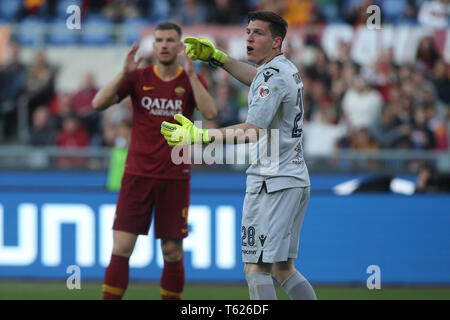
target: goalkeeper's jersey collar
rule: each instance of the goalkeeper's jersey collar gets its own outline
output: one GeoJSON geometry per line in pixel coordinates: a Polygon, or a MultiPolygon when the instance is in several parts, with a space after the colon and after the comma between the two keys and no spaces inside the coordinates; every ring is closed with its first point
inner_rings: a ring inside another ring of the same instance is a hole
{"type": "Polygon", "coordinates": [[[284,53],[280,52],[282,53],[280,53],[265,63],[258,67],[257,66],[257,71],[264,70],[262,69],[266,68],[267,64],[268,64],[281,57],[284,57],[284,53]]]}

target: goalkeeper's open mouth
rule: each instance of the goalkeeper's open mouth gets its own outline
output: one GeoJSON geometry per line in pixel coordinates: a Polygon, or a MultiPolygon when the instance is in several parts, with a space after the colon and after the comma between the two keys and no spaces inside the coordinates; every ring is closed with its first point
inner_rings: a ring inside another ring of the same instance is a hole
{"type": "Polygon", "coordinates": [[[249,54],[255,49],[253,47],[249,46],[247,46],[247,54],[249,54]]]}

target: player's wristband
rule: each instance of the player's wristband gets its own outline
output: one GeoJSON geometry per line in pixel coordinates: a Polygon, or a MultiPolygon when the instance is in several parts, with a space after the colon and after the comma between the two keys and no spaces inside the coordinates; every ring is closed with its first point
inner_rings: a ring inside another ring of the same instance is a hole
{"type": "Polygon", "coordinates": [[[215,69],[219,67],[223,67],[228,57],[227,54],[221,51],[216,49],[213,54],[211,58],[209,59],[208,64],[211,67],[215,69]]]}

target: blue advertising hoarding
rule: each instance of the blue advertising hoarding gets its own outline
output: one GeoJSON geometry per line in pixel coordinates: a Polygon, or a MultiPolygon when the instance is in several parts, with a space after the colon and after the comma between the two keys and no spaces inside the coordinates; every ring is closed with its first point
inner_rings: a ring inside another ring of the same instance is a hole
{"type": "MultiPolygon", "coordinates": [[[[320,186],[314,186],[315,176],[311,176],[313,192],[302,229],[297,267],[312,283],[352,283],[365,285],[369,266],[380,266],[382,283],[401,284],[450,284],[450,198],[448,194],[404,196],[386,193],[355,194],[347,196],[337,196],[330,191],[332,186],[353,177],[343,176],[317,176],[320,186]]],[[[3,173],[0,180],[0,278],[64,279],[68,277],[67,268],[72,265],[80,266],[83,279],[102,280],[112,249],[112,225],[117,194],[103,190],[104,174],[37,174],[15,173],[14,183],[3,173]]],[[[240,248],[240,224],[245,187],[245,174],[210,174],[193,174],[192,183],[191,206],[189,212],[189,236],[184,242],[185,255],[186,280],[194,282],[244,282],[240,248]]],[[[134,280],[159,281],[163,262],[159,242],[154,240],[152,228],[148,236],[140,237],[131,260],[130,278],[134,280]]]]}

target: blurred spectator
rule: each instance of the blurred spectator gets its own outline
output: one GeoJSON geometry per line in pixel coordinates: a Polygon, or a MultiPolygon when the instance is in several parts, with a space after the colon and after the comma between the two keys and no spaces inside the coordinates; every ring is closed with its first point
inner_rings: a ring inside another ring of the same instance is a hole
{"type": "Polygon", "coordinates": [[[279,15],[283,15],[285,8],[285,4],[286,0],[261,0],[259,7],[255,10],[270,11],[271,11],[279,15]]]}
{"type": "Polygon", "coordinates": [[[403,139],[408,139],[411,132],[411,127],[406,124],[401,125],[396,117],[394,109],[389,107],[385,107],[382,112],[380,116],[369,128],[369,132],[380,146],[381,148],[392,149],[396,147],[399,141],[403,139]]]}
{"type": "Polygon", "coordinates": [[[43,51],[38,51],[35,56],[31,65],[28,73],[26,94],[28,99],[28,111],[31,116],[37,106],[49,104],[55,93],[54,89],[55,83],[56,69],[49,64],[45,56],[43,51]]]}
{"type": "Polygon", "coordinates": [[[315,10],[315,6],[314,1],[310,0],[285,0],[284,3],[284,8],[282,16],[288,23],[289,27],[304,26],[312,22],[312,18],[317,20],[317,12],[312,12],[315,10]]]}
{"type": "MultiPolygon", "coordinates": [[[[45,14],[43,13],[44,9],[46,0],[23,0],[22,5],[18,11],[16,15],[16,19],[20,21],[25,18],[31,16],[37,16],[45,14]]],[[[14,0],[17,1],[21,1],[19,0],[14,0]]]]}
{"type": "Polygon", "coordinates": [[[82,82],[82,87],[73,95],[72,100],[72,107],[74,111],[77,115],[82,116],[93,112],[92,101],[96,94],[98,89],[95,83],[94,76],[91,72],[86,73],[82,82]]]}
{"type": "Polygon", "coordinates": [[[345,18],[346,22],[356,27],[357,26],[366,24],[367,19],[368,17],[367,8],[372,5],[374,4],[372,0],[359,0],[357,1],[347,0],[347,11],[344,13],[346,14],[345,18]]]}
{"type": "Polygon", "coordinates": [[[94,110],[92,106],[92,101],[96,94],[98,89],[95,83],[94,76],[92,73],[88,72],[84,77],[81,88],[73,95],[71,102],[72,109],[78,117],[82,120],[86,127],[91,137],[100,134],[99,121],[99,113],[94,110]]]}
{"type": "Polygon", "coordinates": [[[433,84],[436,89],[438,97],[442,102],[446,104],[450,104],[450,67],[444,60],[440,59],[436,61],[433,70],[433,84]]]}
{"type": "Polygon", "coordinates": [[[304,126],[305,128],[304,143],[306,155],[317,156],[331,156],[336,151],[338,142],[347,132],[346,126],[342,123],[336,124],[337,115],[334,109],[330,107],[320,107],[313,116],[311,121],[305,122],[304,126]]]}
{"type": "Polygon", "coordinates": [[[307,70],[308,72],[308,76],[309,76],[315,80],[323,81],[326,85],[328,87],[331,85],[330,81],[327,55],[323,49],[319,48],[316,52],[314,64],[307,70]]]}
{"type": "Polygon", "coordinates": [[[248,10],[245,1],[233,0],[214,0],[212,6],[208,15],[207,21],[212,24],[228,25],[233,24],[238,24],[246,22],[246,18],[245,14],[248,10]]]}
{"type": "Polygon", "coordinates": [[[320,47],[321,39],[323,31],[325,27],[325,22],[319,8],[317,4],[313,5],[310,11],[306,25],[304,25],[304,39],[305,45],[309,46],[320,47]]]}
{"type": "Polygon", "coordinates": [[[342,63],[350,63],[352,62],[351,55],[351,42],[345,39],[341,39],[339,40],[338,49],[338,60],[342,63]]]}
{"type": "Polygon", "coordinates": [[[341,78],[346,89],[347,89],[353,86],[355,78],[359,75],[359,71],[357,65],[351,61],[347,61],[342,64],[342,78],[341,78]]]}
{"type": "Polygon", "coordinates": [[[126,120],[121,121],[117,129],[117,136],[116,134],[114,145],[118,148],[127,148],[129,145],[131,134],[131,123],[129,120],[125,119],[126,120]]]}
{"type": "Polygon", "coordinates": [[[111,2],[110,0],[82,0],[82,4],[81,11],[84,16],[88,14],[88,13],[92,15],[100,15],[102,12],[103,8],[111,2]]]}
{"type": "Polygon", "coordinates": [[[437,109],[433,105],[425,106],[424,111],[426,115],[427,122],[427,126],[433,134],[435,142],[434,148],[437,150],[444,151],[448,150],[449,144],[449,138],[447,134],[447,127],[444,116],[438,115],[437,109]]]}
{"type": "Polygon", "coordinates": [[[217,118],[218,126],[221,127],[225,127],[239,123],[238,122],[238,109],[237,104],[234,98],[236,96],[233,91],[233,89],[228,82],[224,82],[216,87],[215,98],[219,109],[217,118]]]}
{"type": "Polygon", "coordinates": [[[433,133],[427,126],[427,121],[426,114],[423,108],[417,108],[414,113],[414,126],[411,133],[411,144],[413,149],[422,150],[433,149],[435,146],[435,141],[433,133]]]}
{"type": "Polygon", "coordinates": [[[74,115],[67,115],[63,120],[62,124],[62,128],[58,134],[56,141],[58,146],[66,148],[75,147],[85,147],[89,145],[89,136],[77,117],[74,115]]]}
{"type": "Polygon", "coordinates": [[[361,73],[364,78],[367,79],[375,86],[382,96],[384,101],[387,101],[390,86],[395,80],[395,65],[393,59],[393,51],[392,47],[380,53],[374,66],[371,66],[362,68],[361,73]]]}
{"type": "Polygon", "coordinates": [[[402,15],[397,19],[397,23],[406,25],[410,24],[411,25],[416,25],[417,23],[418,9],[417,4],[415,0],[407,0],[406,2],[406,6],[402,15]]]}
{"type": "Polygon", "coordinates": [[[29,144],[35,146],[55,145],[56,128],[50,117],[49,109],[45,106],[39,106],[35,111],[33,115],[32,128],[31,126],[29,144]]]}
{"type": "Polygon", "coordinates": [[[367,128],[374,123],[378,116],[380,115],[382,106],[382,99],[379,92],[369,87],[365,80],[360,77],[357,77],[354,82],[354,86],[345,93],[342,103],[343,113],[349,124],[352,129],[360,129],[367,128]]]}
{"type": "Polygon", "coordinates": [[[418,20],[421,25],[426,28],[435,29],[445,29],[448,27],[449,9],[450,11],[448,0],[431,0],[423,2],[420,8],[418,16],[418,20]]]}
{"type": "Polygon", "coordinates": [[[248,110],[248,101],[249,87],[245,86],[242,86],[239,91],[237,95],[238,115],[238,121],[240,122],[244,122],[247,120],[248,110]]]}
{"type": "Polygon", "coordinates": [[[27,68],[21,61],[20,52],[21,54],[21,49],[18,43],[14,42],[11,45],[11,60],[5,65],[0,65],[0,138],[11,139],[15,139],[17,132],[17,119],[19,103],[19,99],[25,90],[27,75],[27,68]]]}
{"type": "Polygon", "coordinates": [[[103,15],[108,19],[113,22],[118,23],[128,19],[135,19],[141,17],[148,8],[148,1],[132,0],[111,0],[106,3],[102,10],[103,15]]]}
{"type": "Polygon", "coordinates": [[[49,110],[52,115],[56,118],[58,128],[62,127],[62,121],[65,117],[70,115],[73,113],[72,108],[71,102],[72,100],[72,94],[66,92],[62,92],[58,94],[57,94],[52,100],[49,106],[49,110]]]}
{"type": "Polygon", "coordinates": [[[366,128],[362,128],[362,129],[357,130],[350,133],[350,148],[354,150],[369,151],[378,150],[379,146],[370,134],[368,130],[366,128]]]}
{"type": "Polygon", "coordinates": [[[403,91],[401,95],[401,99],[399,105],[394,107],[397,107],[396,111],[396,115],[401,124],[413,125],[414,123],[413,115],[414,111],[414,103],[413,98],[411,94],[405,93],[405,91],[403,91]]]}
{"type": "Polygon", "coordinates": [[[202,24],[206,23],[207,16],[208,14],[206,6],[199,0],[182,0],[180,5],[175,8],[172,18],[175,22],[183,26],[188,26],[202,24]]]}
{"type": "MultiPolygon", "coordinates": [[[[89,139],[88,135],[86,131],[75,115],[67,115],[63,120],[62,124],[62,128],[57,135],[56,141],[56,145],[61,148],[78,148],[85,147],[89,146],[89,139]]],[[[57,163],[60,168],[71,168],[80,166],[86,163],[87,159],[84,157],[61,157],[57,159],[57,163]]]]}
{"type": "MultiPolygon", "coordinates": [[[[359,129],[357,130],[349,131],[349,134],[344,137],[338,141],[338,149],[343,149],[343,150],[347,149],[361,151],[365,152],[378,150],[380,148],[378,144],[371,135],[367,129],[359,129]]],[[[372,169],[377,169],[379,166],[379,161],[367,159],[362,161],[366,164],[365,165],[372,169]]]]}
{"type": "Polygon", "coordinates": [[[130,121],[132,116],[131,105],[130,98],[126,98],[116,105],[104,111],[102,114],[101,126],[102,130],[101,146],[106,147],[111,147],[115,145],[115,141],[117,134],[117,129],[120,124],[124,121],[130,121]]]}
{"type": "Polygon", "coordinates": [[[102,139],[102,143],[100,144],[104,147],[111,147],[115,146],[116,133],[116,129],[114,125],[111,124],[106,122],[106,123],[103,124],[102,139]]]}
{"type": "Polygon", "coordinates": [[[416,193],[435,193],[439,191],[439,178],[438,174],[436,170],[432,165],[428,164],[422,164],[419,169],[417,174],[416,187],[416,193]]]}
{"type": "Polygon", "coordinates": [[[198,72],[204,79],[206,83],[209,90],[213,90],[214,85],[213,73],[213,69],[208,66],[207,64],[203,63],[202,62],[199,66],[199,72],[198,72]]]}
{"type": "Polygon", "coordinates": [[[424,71],[429,72],[434,68],[435,63],[439,60],[440,56],[439,52],[434,42],[433,37],[429,36],[425,36],[427,37],[422,38],[418,46],[416,56],[416,67],[424,71]]]}
{"type": "Polygon", "coordinates": [[[332,104],[331,99],[328,94],[328,90],[324,81],[312,81],[308,90],[310,91],[308,107],[308,117],[310,117],[321,108],[332,108],[332,104]]]}
{"type": "Polygon", "coordinates": [[[328,64],[328,73],[330,84],[329,83],[330,96],[334,102],[340,101],[345,90],[346,89],[342,80],[342,73],[341,75],[342,69],[342,64],[338,61],[330,61],[328,64]]]}

